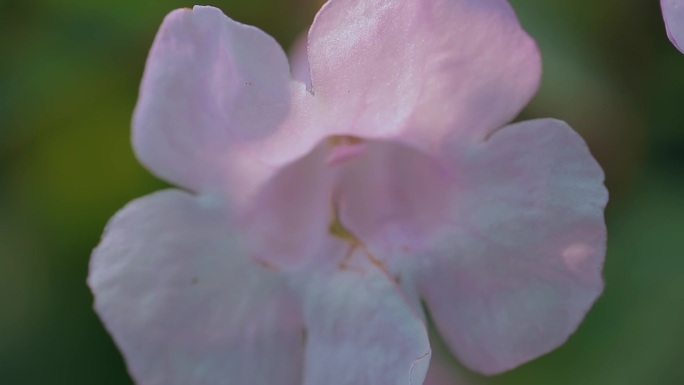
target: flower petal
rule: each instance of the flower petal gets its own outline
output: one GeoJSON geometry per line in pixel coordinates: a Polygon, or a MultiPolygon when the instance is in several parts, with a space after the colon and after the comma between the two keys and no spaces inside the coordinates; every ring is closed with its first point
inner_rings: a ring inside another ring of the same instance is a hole
{"type": "Polygon", "coordinates": [[[225,384],[300,385],[303,350],[303,327],[300,308],[277,274],[247,259],[237,248],[226,213],[214,202],[176,190],[167,190],[134,201],[118,213],[111,221],[101,243],[94,251],[90,268],[89,284],[95,295],[95,308],[124,354],[131,373],[139,385],[208,385],[225,384]]]}
{"type": "Polygon", "coordinates": [[[672,42],[680,51],[684,52],[684,1],[680,0],[661,0],[661,6],[668,36],[672,42]]]}
{"type": "Polygon", "coordinates": [[[151,170],[163,179],[195,191],[220,190],[230,186],[231,194],[239,194],[235,191],[252,188],[250,179],[268,178],[260,174],[271,172],[268,166],[275,159],[296,157],[318,140],[313,137],[307,142],[298,137],[303,126],[297,113],[306,109],[299,108],[310,96],[303,84],[292,80],[286,55],[276,41],[258,29],[235,22],[224,15],[217,8],[196,6],[193,10],[185,9],[176,10],[167,16],[159,30],[148,59],[133,120],[133,141],[137,156],[151,170]],[[263,149],[266,139],[278,139],[276,148],[263,149]]]}
{"type": "Polygon", "coordinates": [[[293,78],[307,85],[307,89],[311,89],[311,78],[307,52],[308,36],[305,34],[295,40],[290,52],[290,62],[293,78]]]}
{"type": "Polygon", "coordinates": [[[371,385],[422,385],[429,363],[430,353],[427,332],[422,321],[394,283],[377,267],[369,263],[360,252],[352,261],[353,267],[342,270],[335,264],[326,269],[309,272],[309,283],[304,288],[305,298],[305,318],[307,326],[307,339],[303,385],[371,385]]]}
{"type": "Polygon", "coordinates": [[[434,245],[419,257],[417,283],[439,330],[452,351],[469,367],[486,374],[498,373],[512,368],[549,351],[562,344],[577,327],[603,288],[601,272],[604,258],[606,235],[603,212],[607,199],[602,170],[591,156],[583,140],[563,122],[546,119],[525,122],[505,127],[479,146],[455,148],[451,160],[455,187],[449,213],[451,220],[425,244],[434,245]]]}
{"type": "Polygon", "coordinates": [[[540,77],[540,57],[535,43],[521,28],[507,0],[433,0],[411,1],[387,0],[329,0],[319,12],[309,33],[309,61],[317,109],[326,111],[329,119],[325,122],[335,131],[366,138],[396,138],[422,148],[438,147],[448,134],[479,141],[511,119],[525,106],[537,89],[540,77]]]}

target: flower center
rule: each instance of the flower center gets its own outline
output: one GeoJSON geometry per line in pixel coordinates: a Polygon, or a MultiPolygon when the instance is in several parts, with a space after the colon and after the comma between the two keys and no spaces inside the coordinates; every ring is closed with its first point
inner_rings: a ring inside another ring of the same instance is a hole
{"type": "Polygon", "coordinates": [[[330,151],[324,163],[328,166],[336,166],[348,162],[364,153],[367,147],[365,141],[359,138],[347,135],[338,135],[328,138],[328,144],[330,147],[330,151]]]}
{"type": "Polygon", "coordinates": [[[309,259],[335,258],[328,253],[333,247],[346,247],[347,251],[338,262],[342,268],[356,268],[368,261],[378,266],[389,265],[393,258],[414,253],[423,237],[437,223],[443,223],[446,199],[454,194],[446,182],[448,177],[438,161],[412,148],[392,142],[340,135],[327,137],[306,155],[283,167],[262,185],[243,214],[242,229],[249,253],[256,259],[278,267],[292,266],[309,259]]]}
{"type": "Polygon", "coordinates": [[[333,236],[341,239],[347,242],[349,246],[347,252],[342,260],[338,265],[340,269],[347,269],[349,266],[349,262],[356,251],[360,249],[372,264],[376,266],[389,276],[384,263],[373,255],[364,243],[357,238],[351,231],[346,228],[340,220],[339,213],[339,208],[336,202],[331,201],[332,214],[328,229],[329,234],[333,236]]]}

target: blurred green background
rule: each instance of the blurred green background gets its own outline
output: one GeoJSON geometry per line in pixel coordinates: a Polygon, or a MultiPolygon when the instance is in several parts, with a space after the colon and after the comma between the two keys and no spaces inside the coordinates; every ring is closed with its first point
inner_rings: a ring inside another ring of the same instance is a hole
{"type": "MultiPolygon", "coordinates": [[[[90,250],[96,245],[106,220],[129,200],[163,187],[135,161],[129,143],[129,124],[146,55],[163,16],[172,9],[193,4],[174,0],[101,1],[83,0],[0,0],[0,385],[46,384],[59,385],[131,385],[121,357],[91,309],[92,297],[85,284],[90,250]]],[[[523,117],[556,117],[566,120],[587,139],[606,172],[611,198],[607,214],[610,238],[606,267],[607,289],[580,329],[563,348],[507,374],[487,379],[473,375],[473,381],[481,384],[684,385],[684,129],[684,57],[667,40],[656,0],[517,0],[512,2],[525,28],[539,41],[546,69],[541,90],[523,117]]],[[[217,0],[212,3],[237,20],[260,27],[286,46],[308,25],[318,5],[315,0],[217,0]]]]}

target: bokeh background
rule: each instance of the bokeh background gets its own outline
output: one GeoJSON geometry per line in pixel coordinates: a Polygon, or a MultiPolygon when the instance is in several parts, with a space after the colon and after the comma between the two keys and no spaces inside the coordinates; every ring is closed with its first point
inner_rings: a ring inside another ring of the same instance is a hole
{"type": "MultiPolygon", "coordinates": [[[[48,384],[57,385],[131,385],[122,359],[91,308],[93,299],[85,284],[89,256],[108,218],[129,200],[165,186],[136,163],[129,144],[129,124],[147,52],[163,16],[172,9],[193,4],[175,0],[0,0],[0,385],[48,384]]],[[[492,378],[469,375],[474,384],[682,385],[684,380],[684,59],[667,40],[657,0],[516,0],[512,2],[525,28],[539,41],[546,66],[541,90],[523,117],[556,117],[566,120],[583,135],[606,172],[611,198],[607,213],[609,246],[605,270],[606,290],[581,327],[565,346],[512,372],[492,378]]],[[[214,0],[214,4],[235,19],[259,27],[276,37],[286,48],[308,26],[318,6],[315,0],[214,0]]]]}

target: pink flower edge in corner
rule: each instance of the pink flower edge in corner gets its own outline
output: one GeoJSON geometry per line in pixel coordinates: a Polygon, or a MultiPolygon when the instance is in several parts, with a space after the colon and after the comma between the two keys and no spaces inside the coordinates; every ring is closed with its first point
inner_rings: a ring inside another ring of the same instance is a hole
{"type": "Polygon", "coordinates": [[[660,2],[667,33],[668,37],[678,50],[684,53],[684,1],[680,0],[661,0],[660,2]]]}
{"type": "Polygon", "coordinates": [[[277,42],[256,28],[237,23],[210,6],[174,11],[165,18],[150,52],[133,121],[133,144],[139,160],[156,175],[182,188],[158,192],[132,202],[113,217],[92,257],[88,282],[95,295],[95,308],[125,357],[129,371],[139,385],[235,384],[306,385],[332,384],[417,385],[424,382],[431,356],[422,302],[449,348],[467,367],[485,374],[501,373],[558,347],[573,333],[601,291],[606,235],[603,213],[607,198],[602,171],[581,138],[563,122],[546,118],[507,125],[535,94],[541,73],[538,47],[520,26],[508,2],[501,0],[331,0],[320,10],[309,32],[307,49],[290,64],[277,42]]]}

